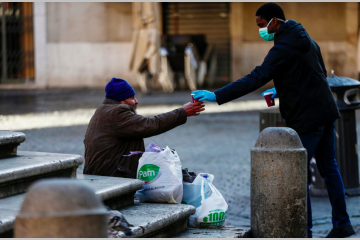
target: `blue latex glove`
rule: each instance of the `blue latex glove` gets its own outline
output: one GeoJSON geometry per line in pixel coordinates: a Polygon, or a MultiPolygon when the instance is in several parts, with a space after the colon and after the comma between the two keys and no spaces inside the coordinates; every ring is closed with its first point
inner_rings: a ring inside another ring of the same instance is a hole
{"type": "Polygon", "coordinates": [[[216,102],[216,97],[215,93],[209,91],[203,90],[196,90],[198,91],[193,91],[192,94],[194,94],[193,98],[200,100],[198,101],[202,101],[206,100],[212,102],[216,102]]]}
{"type": "Polygon", "coordinates": [[[275,88],[270,88],[272,89],[269,89],[263,92],[262,95],[263,97],[265,93],[269,92],[273,92],[273,95],[271,97],[272,99],[277,98],[278,98],[278,96],[277,92],[275,88]]]}

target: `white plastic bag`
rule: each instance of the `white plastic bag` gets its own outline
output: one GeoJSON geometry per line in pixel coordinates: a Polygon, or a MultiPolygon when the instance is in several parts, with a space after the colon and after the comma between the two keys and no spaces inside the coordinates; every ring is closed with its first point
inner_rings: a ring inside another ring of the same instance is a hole
{"type": "Polygon", "coordinates": [[[142,156],[139,160],[139,163],[137,171],[137,178],[144,182],[142,189],[136,192],[136,196],[139,198],[139,202],[168,203],[180,203],[183,195],[182,172],[180,159],[176,151],[171,150],[168,146],[162,152],[144,152],[142,156]]]}
{"type": "Polygon", "coordinates": [[[189,227],[202,228],[208,228],[221,227],[225,225],[226,214],[228,206],[224,198],[221,194],[215,187],[210,180],[209,180],[201,176],[201,205],[196,208],[196,213],[189,217],[189,227]],[[212,192],[207,198],[205,194],[206,189],[207,184],[212,192]]]}

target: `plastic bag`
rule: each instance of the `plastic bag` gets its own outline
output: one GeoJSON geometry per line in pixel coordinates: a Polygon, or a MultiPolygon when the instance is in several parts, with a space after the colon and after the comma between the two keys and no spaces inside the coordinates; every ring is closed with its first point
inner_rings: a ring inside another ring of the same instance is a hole
{"type": "MultiPolygon", "coordinates": [[[[157,152],[161,152],[163,150],[160,147],[153,142],[147,146],[145,150],[145,152],[157,152]]],[[[130,151],[130,154],[128,155],[122,155],[124,156],[128,156],[126,157],[132,156],[138,154],[140,154],[145,153],[141,151],[130,151]]]]}
{"type": "MultiPolygon", "coordinates": [[[[221,227],[225,225],[226,214],[228,206],[224,198],[221,194],[212,183],[209,178],[199,176],[199,178],[195,179],[193,183],[196,183],[193,185],[198,185],[197,183],[201,180],[200,190],[201,202],[200,206],[196,207],[196,212],[189,217],[189,227],[202,228],[214,228],[221,227]],[[207,191],[206,186],[208,186],[211,191],[207,191]]],[[[192,200],[192,203],[196,203],[196,200],[192,200]]],[[[184,194],[187,195],[187,193],[184,194]]]]}
{"type": "Polygon", "coordinates": [[[145,152],[161,152],[162,150],[158,145],[153,142],[147,146],[145,150],[145,152]]]}
{"type": "Polygon", "coordinates": [[[139,202],[168,203],[180,203],[183,195],[182,171],[180,159],[176,151],[166,147],[162,152],[144,152],[142,156],[139,160],[139,163],[137,171],[137,178],[144,182],[142,189],[137,191],[135,195],[139,198],[139,202]]]}
{"type": "Polygon", "coordinates": [[[201,191],[202,179],[205,178],[208,180],[204,182],[203,186],[205,194],[205,199],[207,199],[211,194],[211,190],[208,184],[209,180],[211,183],[214,179],[214,176],[211,174],[203,173],[199,173],[192,183],[184,182],[183,183],[183,194],[182,203],[184,204],[188,204],[193,206],[196,208],[200,206],[202,198],[201,197],[201,191]]]}

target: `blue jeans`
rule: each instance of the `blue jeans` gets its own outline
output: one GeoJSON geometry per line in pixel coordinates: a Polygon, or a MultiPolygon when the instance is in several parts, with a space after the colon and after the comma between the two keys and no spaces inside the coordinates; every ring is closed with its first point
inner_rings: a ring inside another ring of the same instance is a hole
{"type": "MultiPolygon", "coordinates": [[[[322,178],[324,178],[326,185],[330,202],[332,207],[332,223],[334,228],[344,227],[351,224],[348,214],[346,210],[345,193],[343,182],[338,168],[335,156],[335,123],[330,123],[299,136],[305,149],[307,150],[308,162],[308,166],[310,166],[310,161],[315,154],[316,163],[318,170],[322,178]]],[[[307,198],[308,224],[308,237],[312,237],[312,215],[309,191],[309,183],[308,181],[307,198]]]]}

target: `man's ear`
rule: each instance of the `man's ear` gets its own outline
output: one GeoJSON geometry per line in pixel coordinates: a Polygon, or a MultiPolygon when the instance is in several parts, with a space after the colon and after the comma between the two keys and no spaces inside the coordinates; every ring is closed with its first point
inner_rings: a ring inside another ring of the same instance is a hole
{"type": "Polygon", "coordinates": [[[271,23],[274,27],[277,26],[278,22],[277,18],[274,17],[271,23]]]}

